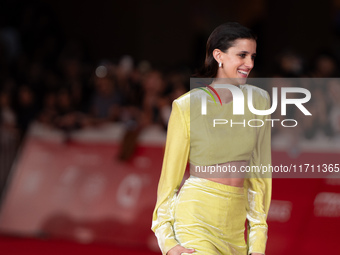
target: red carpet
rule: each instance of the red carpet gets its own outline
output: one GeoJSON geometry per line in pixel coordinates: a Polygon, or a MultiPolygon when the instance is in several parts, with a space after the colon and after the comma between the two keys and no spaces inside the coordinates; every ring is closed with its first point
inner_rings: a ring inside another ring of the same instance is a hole
{"type": "Polygon", "coordinates": [[[117,254],[122,255],[159,255],[161,254],[149,251],[144,248],[130,247],[121,247],[116,245],[106,244],[81,244],[63,240],[51,240],[28,238],[20,238],[14,237],[0,236],[0,255],[79,255],[113,255],[117,254]]]}

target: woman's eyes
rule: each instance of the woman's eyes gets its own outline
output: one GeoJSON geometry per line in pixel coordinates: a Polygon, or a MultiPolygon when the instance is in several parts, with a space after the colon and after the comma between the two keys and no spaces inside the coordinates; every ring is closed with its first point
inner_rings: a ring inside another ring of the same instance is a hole
{"type": "MultiPolygon", "coordinates": [[[[247,54],[242,53],[244,54],[240,54],[238,55],[242,58],[245,58],[247,54]]],[[[255,57],[257,56],[254,55],[250,57],[252,58],[250,59],[255,60],[255,57]]]]}

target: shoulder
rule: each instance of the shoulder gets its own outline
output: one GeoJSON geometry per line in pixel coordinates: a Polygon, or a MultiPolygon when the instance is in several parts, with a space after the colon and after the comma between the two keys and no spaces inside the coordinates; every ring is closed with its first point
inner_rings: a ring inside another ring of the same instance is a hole
{"type": "Polygon", "coordinates": [[[197,103],[201,103],[202,94],[205,92],[201,89],[195,88],[182,95],[173,101],[173,108],[175,105],[177,106],[183,111],[190,111],[190,105],[196,104],[197,103]]]}

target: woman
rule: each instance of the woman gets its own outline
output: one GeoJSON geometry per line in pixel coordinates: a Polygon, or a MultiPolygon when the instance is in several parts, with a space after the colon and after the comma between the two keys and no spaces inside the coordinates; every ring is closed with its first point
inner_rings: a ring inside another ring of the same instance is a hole
{"type": "Polygon", "coordinates": [[[213,78],[213,82],[206,88],[196,88],[174,100],[170,117],[162,171],[158,188],[157,202],[153,215],[152,229],[157,236],[159,245],[164,255],[191,254],[213,255],[218,254],[249,254],[256,255],[265,253],[268,226],[266,222],[271,196],[271,174],[262,175],[256,171],[245,173],[243,169],[254,169],[271,164],[270,131],[270,121],[265,121],[270,117],[254,115],[245,105],[243,115],[233,115],[233,99],[231,91],[216,84],[221,83],[232,84],[243,92],[245,103],[251,91],[254,108],[260,110],[269,109],[270,98],[267,92],[254,86],[244,85],[253,66],[256,53],[256,36],[248,29],[237,23],[225,23],[216,28],[208,38],[205,64],[201,75],[213,78]],[[188,159],[190,164],[190,177],[185,182],[178,195],[177,193],[183,177],[188,159]],[[212,125],[215,119],[228,120],[228,125],[212,125]],[[206,95],[206,115],[202,114],[202,99],[206,95]],[[246,218],[247,220],[247,242],[244,237],[246,218]],[[248,125],[252,119],[258,119],[260,123],[248,125]],[[221,168],[228,171],[216,171],[221,168]]]}

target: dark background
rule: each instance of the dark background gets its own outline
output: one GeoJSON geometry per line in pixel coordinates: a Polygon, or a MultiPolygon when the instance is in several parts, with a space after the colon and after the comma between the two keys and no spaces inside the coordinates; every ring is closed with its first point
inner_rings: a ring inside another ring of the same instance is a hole
{"type": "MultiPolygon", "coordinates": [[[[136,61],[149,60],[155,66],[167,68],[177,68],[181,65],[187,65],[193,68],[199,66],[204,56],[204,46],[210,32],[218,25],[227,21],[237,21],[254,29],[259,34],[257,68],[263,71],[262,76],[269,76],[270,68],[276,55],[286,49],[294,50],[308,60],[314,57],[318,51],[326,49],[339,53],[336,47],[337,31],[339,24],[335,22],[338,18],[339,1],[326,0],[322,1],[292,0],[281,1],[259,0],[248,1],[244,0],[234,1],[159,1],[155,0],[137,1],[58,1],[54,0],[44,1],[1,1],[1,26],[11,26],[18,27],[24,23],[35,22],[40,24],[39,18],[43,19],[48,17],[48,22],[52,22],[59,41],[78,40],[87,49],[92,61],[98,61],[103,58],[108,59],[117,59],[126,54],[131,55],[136,61]],[[27,17],[27,8],[31,9],[32,17],[27,17]]],[[[39,27],[35,33],[28,35],[34,43],[42,43],[33,38],[39,36],[39,27]]]]}

